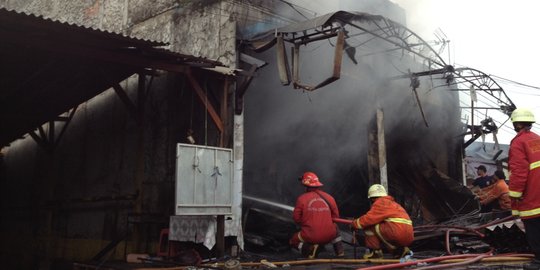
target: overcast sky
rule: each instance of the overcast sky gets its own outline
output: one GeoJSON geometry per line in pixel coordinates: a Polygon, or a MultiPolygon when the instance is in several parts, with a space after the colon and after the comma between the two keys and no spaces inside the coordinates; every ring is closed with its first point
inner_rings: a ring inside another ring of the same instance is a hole
{"type": "MultiPolygon", "coordinates": [[[[436,40],[434,33],[439,27],[450,41],[450,63],[457,67],[464,66],[480,70],[485,73],[529,85],[540,87],[540,35],[538,31],[540,24],[540,0],[451,0],[391,0],[406,9],[407,19],[407,27],[427,41],[436,40]]],[[[540,90],[509,83],[492,76],[503,88],[512,101],[519,107],[530,107],[535,113],[536,118],[540,121],[540,90]]],[[[508,144],[515,134],[512,130],[509,120],[499,133],[499,142],[508,144]]],[[[444,60],[448,61],[448,50],[443,53],[444,60]]],[[[540,133],[540,127],[536,124],[534,130],[540,133]]],[[[497,119],[502,122],[507,119],[497,119]]]]}

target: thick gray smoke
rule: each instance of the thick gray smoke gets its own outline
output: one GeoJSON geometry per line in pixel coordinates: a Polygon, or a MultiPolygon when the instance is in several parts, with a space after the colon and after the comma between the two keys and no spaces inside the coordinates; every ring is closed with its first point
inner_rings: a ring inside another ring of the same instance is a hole
{"type": "MultiPolygon", "coordinates": [[[[418,92],[429,126],[425,126],[408,78],[404,79],[391,79],[393,77],[407,73],[409,68],[413,73],[427,69],[410,57],[399,52],[374,54],[385,41],[371,42],[369,46],[357,46],[354,58],[358,65],[344,53],[341,79],[313,92],[295,90],[292,86],[282,86],[278,77],[275,48],[254,56],[270,63],[261,70],[246,94],[246,140],[244,188],[246,194],[293,205],[296,198],[304,189],[296,179],[305,171],[314,171],[325,185],[324,189],[335,196],[343,216],[359,216],[368,208],[366,196],[368,181],[367,164],[368,126],[379,108],[384,110],[390,192],[401,200],[414,198],[415,179],[421,172],[433,167],[451,174],[454,170],[449,154],[454,155],[460,130],[459,111],[456,95],[440,87],[432,88],[445,83],[438,76],[422,78],[418,92]]],[[[300,47],[300,80],[305,84],[316,85],[331,75],[335,40],[331,39],[300,47]]],[[[347,39],[352,46],[360,43],[358,39],[347,39]]]]}

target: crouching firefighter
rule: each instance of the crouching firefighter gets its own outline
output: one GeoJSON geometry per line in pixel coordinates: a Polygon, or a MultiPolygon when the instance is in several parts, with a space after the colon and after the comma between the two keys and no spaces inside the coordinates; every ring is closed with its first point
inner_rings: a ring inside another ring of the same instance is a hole
{"type": "Polygon", "coordinates": [[[302,229],[293,235],[289,242],[292,247],[297,249],[301,252],[303,256],[311,259],[316,257],[320,250],[325,244],[332,243],[336,257],[344,257],[344,249],[338,227],[333,221],[333,218],[339,218],[339,213],[337,205],[333,197],[320,189],[323,185],[315,173],[311,172],[306,172],[299,179],[306,188],[306,192],[298,197],[296,203],[293,213],[293,219],[302,229]]]}
{"type": "Polygon", "coordinates": [[[365,239],[365,246],[369,249],[364,256],[364,259],[370,259],[383,258],[383,246],[396,258],[401,258],[411,253],[408,247],[413,241],[414,235],[412,222],[409,216],[402,206],[395,202],[393,197],[388,196],[386,189],[381,184],[373,184],[368,191],[368,197],[371,201],[372,205],[369,211],[364,215],[353,221],[352,226],[355,229],[360,229],[364,231],[365,239]]]}

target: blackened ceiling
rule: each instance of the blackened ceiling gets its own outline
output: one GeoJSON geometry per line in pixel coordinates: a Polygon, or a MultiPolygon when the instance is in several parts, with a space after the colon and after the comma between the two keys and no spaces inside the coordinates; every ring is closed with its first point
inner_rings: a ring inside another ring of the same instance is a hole
{"type": "Polygon", "coordinates": [[[6,145],[43,124],[56,118],[61,114],[99,94],[115,84],[144,69],[159,69],[181,71],[184,66],[213,67],[220,63],[192,56],[175,53],[159,47],[167,44],[160,42],[129,37],[124,35],[48,19],[29,14],[21,13],[0,8],[0,60],[0,147],[6,145]]]}

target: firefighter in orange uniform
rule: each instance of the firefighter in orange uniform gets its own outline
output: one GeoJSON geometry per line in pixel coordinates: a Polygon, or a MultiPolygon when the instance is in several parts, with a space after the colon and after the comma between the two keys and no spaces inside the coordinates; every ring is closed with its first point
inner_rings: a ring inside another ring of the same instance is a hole
{"type": "Polygon", "coordinates": [[[413,241],[414,237],[412,221],[407,213],[402,206],[395,202],[394,198],[388,195],[386,189],[381,184],[373,184],[368,191],[368,197],[372,203],[370,210],[364,215],[359,218],[354,220],[352,225],[354,229],[360,229],[364,230],[365,238],[365,244],[370,250],[364,255],[364,259],[383,258],[382,244],[396,257],[400,258],[411,253],[408,247],[413,241]]]}
{"type": "Polygon", "coordinates": [[[524,267],[524,269],[540,269],[540,136],[531,131],[532,125],[535,121],[534,114],[530,110],[522,108],[516,108],[511,115],[511,120],[517,134],[512,140],[510,144],[509,155],[509,168],[510,172],[509,191],[509,195],[512,201],[512,214],[521,218],[525,227],[527,241],[535,257],[533,261],[530,265],[524,267]]]}
{"type": "Polygon", "coordinates": [[[479,199],[482,206],[490,206],[490,208],[498,209],[503,210],[511,210],[511,200],[508,194],[509,190],[508,186],[504,180],[505,178],[504,172],[500,170],[496,170],[493,176],[492,185],[482,188],[477,195],[479,199]]]}
{"type": "Polygon", "coordinates": [[[323,185],[315,173],[311,172],[305,172],[299,180],[306,188],[306,192],[298,197],[293,213],[293,218],[295,222],[301,226],[301,231],[294,234],[289,242],[291,246],[300,250],[303,256],[310,258],[315,258],[319,250],[319,245],[323,245],[332,242],[336,257],[344,257],[344,250],[341,237],[337,225],[333,222],[333,218],[339,218],[339,211],[336,203],[333,197],[320,189],[323,185]]]}

